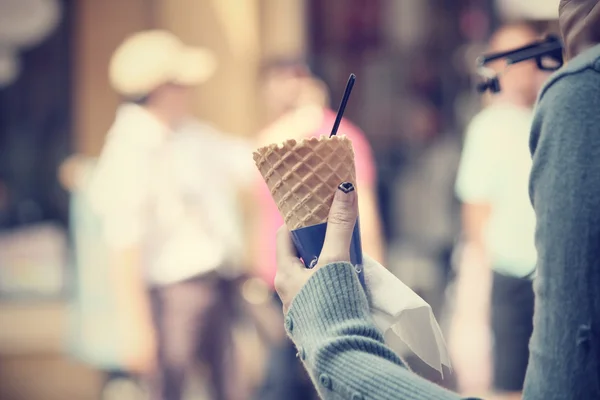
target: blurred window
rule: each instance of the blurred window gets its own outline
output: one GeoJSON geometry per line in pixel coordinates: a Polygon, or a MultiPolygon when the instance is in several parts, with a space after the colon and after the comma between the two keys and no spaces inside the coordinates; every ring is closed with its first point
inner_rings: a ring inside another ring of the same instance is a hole
{"type": "MultiPolygon", "coordinates": [[[[57,221],[63,225],[67,223],[68,197],[60,187],[57,177],[57,169],[60,162],[69,152],[70,145],[71,97],[71,35],[68,0],[47,0],[46,8],[37,6],[27,12],[31,31],[29,38],[36,34],[36,41],[19,45],[15,37],[15,47],[10,54],[0,55],[0,73],[12,63],[14,77],[0,85],[0,183],[3,193],[0,203],[0,229],[48,221],[57,221]],[[34,21],[33,14],[38,15],[38,20],[34,21]]],[[[2,27],[0,35],[10,35],[2,27]]],[[[18,32],[25,37],[28,32],[18,32]]],[[[23,0],[23,5],[29,1],[23,0]]]]}
{"type": "Polygon", "coordinates": [[[0,3],[0,85],[0,299],[56,298],[64,293],[66,279],[64,275],[68,263],[66,230],[69,202],[68,196],[58,182],[57,172],[60,162],[70,153],[71,133],[71,36],[70,7],[74,2],[67,0],[15,0],[0,3]]]}

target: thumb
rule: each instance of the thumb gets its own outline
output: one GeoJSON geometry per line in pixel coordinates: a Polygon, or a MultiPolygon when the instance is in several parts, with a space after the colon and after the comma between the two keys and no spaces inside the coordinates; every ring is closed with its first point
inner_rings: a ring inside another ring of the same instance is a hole
{"type": "Polygon", "coordinates": [[[326,234],[318,265],[321,266],[331,262],[350,261],[350,244],[352,239],[352,235],[358,216],[358,206],[357,197],[354,185],[349,182],[345,182],[339,185],[333,200],[328,217],[326,234]]]}

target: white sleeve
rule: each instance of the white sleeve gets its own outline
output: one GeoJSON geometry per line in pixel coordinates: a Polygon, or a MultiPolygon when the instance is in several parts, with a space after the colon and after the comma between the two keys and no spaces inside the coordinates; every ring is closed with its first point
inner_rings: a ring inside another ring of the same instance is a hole
{"type": "Polygon", "coordinates": [[[144,211],[147,200],[149,176],[145,161],[147,157],[143,152],[128,145],[126,141],[115,139],[105,146],[91,181],[89,195],[92,206],[102,222],[104,237],[109,247],[119,249],[136,245],[141,239],[143,230],[144,211]]]}
{"type": "Polygon", "coordinates": [[[468,203],[489,202],[494,194],[494,176],[497,165],[497,157],[498,149],[495,143],[498,133],[493,119],[485,115],[479,115],[472,121],[467,130],[460,163],[459,166],[455,188],[457,196],[462,202],[468,203]]]}

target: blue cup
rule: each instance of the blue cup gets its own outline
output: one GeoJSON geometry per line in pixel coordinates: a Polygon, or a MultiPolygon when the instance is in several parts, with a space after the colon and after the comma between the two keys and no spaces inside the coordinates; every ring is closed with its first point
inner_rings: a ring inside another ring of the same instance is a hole
{"type": "MultiPolygon", "coordinates": [[[[325,238],[327,223],[324,223],[301,228],[291,231],[292,239],[298,254],[307,268],[313,268],[316,264],[322,250],[325,238]]],[[[364,278],[362,248],[360,232],[360,225],[358,219],[353,231],[350,249],[350,259],[356,270],[363,289],[365,285],[364,278]]]]}

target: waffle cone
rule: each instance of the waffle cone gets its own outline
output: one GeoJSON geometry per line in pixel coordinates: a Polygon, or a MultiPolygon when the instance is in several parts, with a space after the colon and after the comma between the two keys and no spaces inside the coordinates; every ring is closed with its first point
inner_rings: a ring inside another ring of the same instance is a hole
{"type": "Polygon", "coordinates": [[[289,140],[280,145],[273,144],[261,148],[254,152],[254,160],[268,187],[287,226],[291,230],[326,222],[335,191],[339,184],[343,182],[351,182],[356,186],[356,177],[354,155],[351,141],[345,136],[336,136],[330,137],[323,136],[299,141],[289,140]]]}

